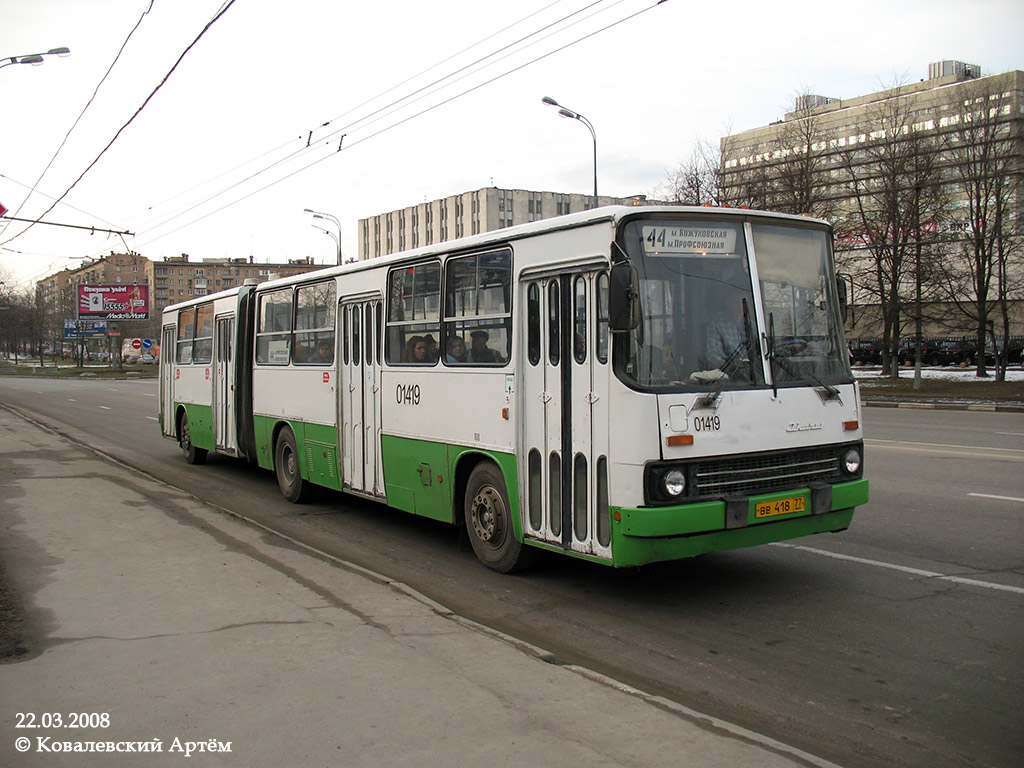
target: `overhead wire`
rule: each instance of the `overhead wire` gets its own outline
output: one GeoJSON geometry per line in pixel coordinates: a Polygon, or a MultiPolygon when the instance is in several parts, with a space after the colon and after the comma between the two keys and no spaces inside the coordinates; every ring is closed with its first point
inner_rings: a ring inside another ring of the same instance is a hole
{"type": "MultiPolygon", "coordinates": [[[[535,63],[565,50],[581,42],[639,16],[668,0],[657,0],[657,2],[568,43],[463,91],[413,114],[374,133],[344,146],[343,150],[348,151],[357,145],[381,135],[412,120],[450,103],[455,100],[517,72],[535,63]]],[[[241,197],[184,224],[168,232],[163,233],[148,240],[143,240],[141,244],[145,244],[159,237],[164,237],[201,221],[274,186],[324,161],[343,149],[338,150],[309,163],[282,177],[246,194],[241,197]]]]}
{"type": "MultiPolygon", "coordinates": [[[[542,55],[487,80],[386,127],[370,135],[348,143],[310,163],[224,205],[172,230],[141,240],[140,245],[178,231],[240,202],[322,162],[337,153],[351,148],[494,82],[646,12],[665,0],[660,1],[593,31],[542,55]]],[[[522,37],[514,44],[504,46],[449,74],[365,116],[334,130],[329,134],[239,181],[197,202],[181,213],[173,215],[153,226],[151,232],[169,223],[179,216],[192,211],[231,191],[282,164],[325,145],[342,131],[351,129],[360,123],[372,124],[375,120],[366,123],[370,118],[419,94],[425,89],[441,83],[455,75],[484,62],[513,45],[523,42],[543,32],[604,1],[599,0],[564,17],[557,22],[550,24],[522,37]]],[[[576,21],[487,65],[492,65],[579,23],[576,21]]],[[[451,85],[449,83],[407,103],[414,103],[451,85]]],[[[406,107],[406,103],[377,118],[382,119],[406,107]]],[[[479,67],[452,82],[457,82],[487,67],[479,67]]],[[[617,0],[611,7],[615,7],[626,0],[617,0]]],[[[598,14],[594,13],[579,21],[584,21],[598,14]]]]}
{"type": "MultiPolygon", "coordinates": [[[[155,0],[150,0],[149,6],[142,14],[122,44],[118,52],[105,73],[97,84],[93,93],[69,129],[55,152],[21,203],[14,212],[13,217],[17,217],[32,196],[36,192],[39,185],[67,143],[69,138],[95,99],[100,89],[114,68],[135,32],[137,31],[146,15],[151,11],[155,0]]],[[[5,224],[0,230],[0,235],[8,228],[5,224]]]]}
{"type": "MultiPolygon", "coordinates": [[[[268,172],[303,155],[311,153],[325,146],[344,131],[353,129],[361,123],[375,122],[372,118],[393,107],[398,111],[402,102],[415,103],[413,97],[452,78],[460,73],[478,66],[502,52],[520,44],[553,27],[561,24],[583,12],[608,0],[595,1],[519,38],[515,41],[485,55],[415,90],[352,121],[313,141],[311,130],[305,145],[298,147],[286,155],[240,179],[236,180],[196,201],[189,203],[167,214],[162,220],[151,227],[155,229],[208,203],[268,172]]],[[[343,113],[323,123],[320,128],[325,127],[413,81],[427,73],[515,27],[563,1],[556,1],[493,33],[456,53],[451,55],[343,113]]],[[[251,160],[236,166],[231,170],[192,188],[194,190],[248,165],[251,160]]],[[[261,157],[281,149],[294,141],[293,140],[264,153],[261,157]]],[[[616,0],[612,8],[625,0],[616,0]]],[[[432,91],[440,90],[447,86],[442,86],[432,91]]],[[[135,227],[140,230],[146,227],[135,227]]]]}
{"type": "Polygon", "coordinates": [[[45,215],[53,210],[75,187],[113,145],[124,131],[142,112],[157,93],[169,79],[184,58],[213,25],[228,11],[237,0],[227,0],[215,15],[203,28],[196,37],[184,50],[164,77],[130,118],[118,130],[115,135],[78,177],[46,210],[31,223],[12,237],[0,242],[1,246],[24,234],[42,219],[45,215]]]}
{"type": "MultiPolygon", "coordinates": [[[[308,132],[306,145],[271,163],[268,169],[287,161],[298,155],[302,149],[312,148],[310,140],[313,132],[325,127],[398,89],[446,63],[521,24],[533,17],[566,1],[554,0],[554,1],[457,52],[446,57],[367,100],[324,122],[319,127],[308,132]]],[[[180,197],[185,196],[268,156],[302,139],[301,135],[265,151],[187,189],[150,206],[148,210],[157,209],[180,197]]],[[[196,207],[196,203],[187,203],[166,216],[170,219],[177,215],[182,215],[196,207]]],[[[224,188],[229,190],[238,184],[244,183],[250,176],[224,188]]],[[[318,138],[316,144],[322,143],[318,138]]]]}

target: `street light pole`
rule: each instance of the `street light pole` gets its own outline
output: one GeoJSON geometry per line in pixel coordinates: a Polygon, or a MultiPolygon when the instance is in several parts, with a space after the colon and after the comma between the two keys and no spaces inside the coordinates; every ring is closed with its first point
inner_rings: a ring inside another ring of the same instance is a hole
{"type": "Polygon", "coordinates": [[[336,260],[338,265],[342,265],[342,253],[340,237],[342,229],[341,224],[338,218],[330,214],[319,212],[306,208],[304,212],[312,215],[314,219],[322,219],[330,221],[338,228],[337,237],[327,230],[314,226],[334,238],[336,242],[336,260]]]}
{"type": "Polygon", "coordinates": [[[44,63],[44,56],[51,55],[56,55],[60,57],[65,57],[71,54],[68,47],[58,47],[42,53],[4,57],[1,59],[0,68],[16,64],[29,64],[35,66],[40,65],[44,63]]]}
{"type": "Polygon", "coordinates": [[[560,116],[577,120],[586,126],[589,130],[592,136],[593,142],[593,208],[598,207],[598,185],[597,156],[597,145],[596,132],[592,123],[584,116],[580,113],[567,108],[560,104],[553,98],[546,96],[542,98],[542,103],[552,106],[558,107],[560,116]]]}

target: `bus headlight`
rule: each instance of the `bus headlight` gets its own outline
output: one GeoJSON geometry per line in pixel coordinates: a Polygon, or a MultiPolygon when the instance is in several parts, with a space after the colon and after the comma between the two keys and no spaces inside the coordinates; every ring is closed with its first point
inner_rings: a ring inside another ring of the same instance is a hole
{"type": "Polygon", "coordinates": [[[666,493],[672,497],[678,497],[685,491],[686,483],[685,473],[678,469],[674,469],[667,472],[663,478],[663,485],[666,493]]]}
{"type": "Polygon", "coordinates": [[[861,465],[861,455],[859,450],[854,447],[850,447],[845,453],[842,458],[842,466],[846,473],[850,475],[855,475],[860,471],[861,465]]]}

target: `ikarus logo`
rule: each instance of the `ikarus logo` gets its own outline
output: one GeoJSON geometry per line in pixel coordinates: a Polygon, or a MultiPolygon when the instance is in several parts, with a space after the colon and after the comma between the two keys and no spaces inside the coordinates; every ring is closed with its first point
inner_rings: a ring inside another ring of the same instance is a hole
{"type": "Polygon", "coordinates": [[[794,432],[818,430],[823,429],[823,423],[819,422],[815,423],[810,423],[790,422],[786,428],[786,432],[794,432]]]}

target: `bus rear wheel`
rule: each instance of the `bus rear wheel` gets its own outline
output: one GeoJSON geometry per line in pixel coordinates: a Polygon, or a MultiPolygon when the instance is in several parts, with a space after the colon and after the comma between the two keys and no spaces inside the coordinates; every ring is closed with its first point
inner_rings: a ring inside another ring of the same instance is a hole
{"type": "Polygon", "coordinates": [[[179,444],[185,456],[187,463],[197,465],[205,463],[208,451],[205,449],[198,448],[192,443],[190,424],[186,413],[183,411],[180,417],[178,433],[179,437],[179,444]]]}
{"type": "Polygon", "coordinates": [[[317,487],[302,477],[300,463],[294,434],[289,427],[284,427],[279,433],[275,444],[274,459],[274,469],[281,492],[288,501],[294,503],[303,503],[311,500],[316,496],[317,487]]]}
{"type": "Polygon", "coordinates": [[[464,515],[467,532],[476,556],[489,568],[502,573],[511,573],[527,569],[534,563],[537,553],[535,549],[525,546],[516,539],[512,524],[512,518],[506,487],[502,475],[495,465],[488,463],[481,463],[472,471],[467,484],[464,503],[464,515]]]}

